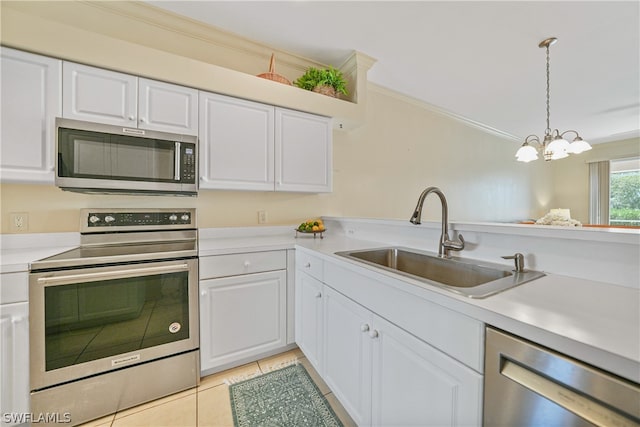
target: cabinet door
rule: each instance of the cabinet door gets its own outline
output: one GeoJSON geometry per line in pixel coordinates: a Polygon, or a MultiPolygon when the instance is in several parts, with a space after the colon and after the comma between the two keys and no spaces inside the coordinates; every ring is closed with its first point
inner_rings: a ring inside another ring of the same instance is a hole
{"type": "Polygon", "coordinates": [[[200,310],[201,370],[207,370],[282,347],[286,346],[286,271],[277,271],[206,280],[200,282],[201,297],[200,310]]]}
{"type": "Polygon", "coordinates": [[[200,133],[200,170],[202,175],[200,183],[200,189],[225,189],[274,191],[274,107],[215,94],[200,92],[200,117],[199,121],[200,133]]]}
{"type": "Polygon", "coordinates": [[[63,63],[63,117],[68,118],[137,128],[137,77],[125,74],[68,62],[63,63]]]}
{"type": "Polygon", "coordinates": [[[55,117],[61,115],[61,61],[12,49],[1,47],[1,54],[1,132],[1,142],[0,177],[3,182],[43,183],[54,184],[55,117]]]}
{"type": "Polygon", "coordinates": [[[372,335],[374,331],[372,325],[373,316],[368,310],[325,285],[324,305],[323,378],[350,415],[358,425],[371,425],[371,387],[372,335]]]}
{"type": "Polygon", "coordinates": [[[332,131],[330,118],[279,108],[276,111],[275,139],[276,143],[275,150],[276,191],[311,192],[332,192],[332,131]]]}
{"type": "Polygon", "coordinates": [[[296,270],[295,301],[295,341],[304,354],[318,372],[322,375],[323,369],[321,361],[322,337],[322,319],[323,315],[322,310],[323,284],[317,280],[309,276],[300,270],[296,270]]]}
{"type": "Polygon", "coordinates": [[[482,376],[394,325],[376,316],[373,327],[378,336],[373,341],[372,408],[372,424],[378,426],[389,425],[456,426],[481,426],[482,376]]]}
{"type": "MultiPolygon", "coordinates": [[[[29,412],[29,352],[28,303],[21,303],[0,305],[0,370],[2,374],[0,378],[0,413],[20,415],[29,412]]],[[[20,424],[20,420],[13,421],[2,418],[2,425],[20,424]]]]}
{"type": "Polygon", "coordinates": [[[140,78],[138,82],[138,118],[138,128],[174,133],[194,135],[198,135],[198,90],[148,79],[140,78]]]}

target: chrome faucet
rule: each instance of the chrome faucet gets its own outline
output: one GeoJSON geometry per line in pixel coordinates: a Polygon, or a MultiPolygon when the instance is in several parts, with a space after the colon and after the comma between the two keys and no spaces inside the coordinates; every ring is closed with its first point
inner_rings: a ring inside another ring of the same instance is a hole
{"type": "Polygon", "coordinates": [[[459,234],[459,241],[451,241],[448,234],[448,207],[446,199],[444,195],[440,189],[436,187],[428,187],[420,195],[414,212],[410,220],[413,224],[420,225],[423,205],[426,198],[430,193],[435,193],[440,199],[442,207],[442,229],[438,249],[438,256],[446,258],[449,257],[449,250],[459,251],[463,249],[465,242],[463,236],[459,234]]]}

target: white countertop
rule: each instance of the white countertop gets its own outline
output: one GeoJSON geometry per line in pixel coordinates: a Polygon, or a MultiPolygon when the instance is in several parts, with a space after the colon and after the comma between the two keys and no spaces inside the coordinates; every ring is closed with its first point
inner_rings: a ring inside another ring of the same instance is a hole
{"type": "MultiPolygon", "coordinates": [[[[407,292],[454,310],[629,379],[640,382],[640,290],[632,288],[560,275],[552,274],[484,299],[472,299],[398,275],[371,267],[337,256],[334,252],[386,246],[386,242],[362,240],[326,231],[324,239],[303,234],[296,239],[292,227],[246,227],[234,229],[200,229],[199,256],[207,256],[234,253],[292,249],[307,251],[377,280],[401,287],[407,292]]],[[[5,249],[4,244],[0,254],[0,272],[28,271],[29,263],[73,248],[73,237],[62,240],[58,237],[52,240],[69,246],[55,246],[5,249]]]]}
{"type": "Polygon", "coordinates": [[[28,272],[30,263],[34,261],[49,257],[76,248],[80,242],[80,233],[34,233],[32,234],[9,234],[0,236],[0,273],[28,272]]]}

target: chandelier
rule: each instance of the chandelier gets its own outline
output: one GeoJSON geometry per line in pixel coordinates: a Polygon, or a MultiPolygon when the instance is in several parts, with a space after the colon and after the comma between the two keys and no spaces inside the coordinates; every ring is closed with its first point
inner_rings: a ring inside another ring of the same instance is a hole
{"type": "Polygon", "coordinates": [[[550,83],[549,50],[550,46],[557,42],[557,38],[551,37],[539,43],[539,48],[546,48],[546,127],[544,137],[542,141],[535,135],[528,135],[516,154],[517,161],[528,162],[538,159],[538,151],[542,152],[545,161],[561,159],[566,157],[570,154],[578,154],[591,149],[591,145],[582,139],[579,135],[577,131],[571,130],[561,132],[557,129],[552,130],[550,127],[550,83]],[[575,134],[575,137],[571,143],[563,137],[567,134],[575,134]]]}

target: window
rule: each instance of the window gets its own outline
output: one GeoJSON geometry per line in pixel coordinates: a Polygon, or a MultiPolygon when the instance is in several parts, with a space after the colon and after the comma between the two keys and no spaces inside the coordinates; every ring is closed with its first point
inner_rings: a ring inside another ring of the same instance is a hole
{"type": "Polygon", "coordinates": [[[609,224],[614,225],[627,225],[640,226],[640,158],[627,159],[610,161],[609,224]]]}
{"type": "Polygon", "coordinates": [[[640,157],[590,163],[590,224],[603,224],[633,226],[640,226],[640,157]]]}

